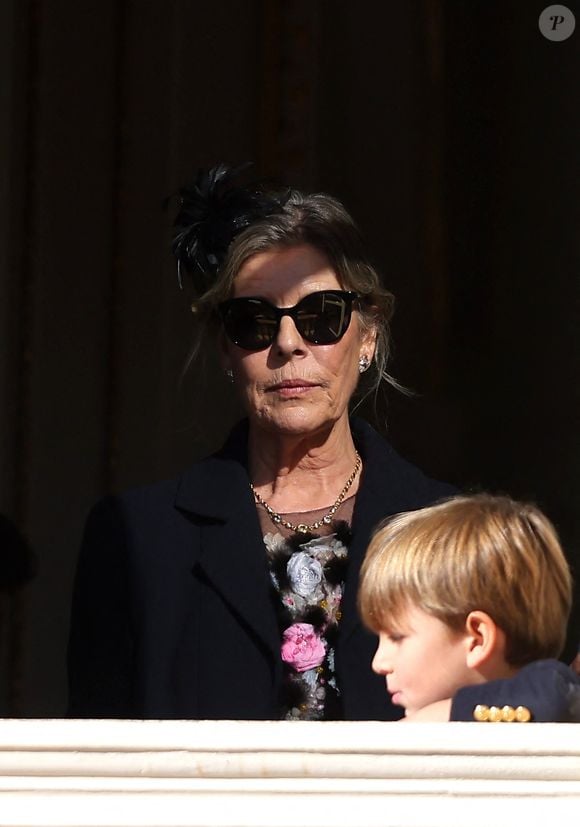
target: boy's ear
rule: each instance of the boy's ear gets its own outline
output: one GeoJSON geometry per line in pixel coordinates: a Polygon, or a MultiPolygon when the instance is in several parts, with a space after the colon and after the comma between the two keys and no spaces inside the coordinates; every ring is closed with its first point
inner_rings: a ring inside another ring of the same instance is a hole
{"type": "Polygon", "coordinates": [[[465,623],[466,638],[468,647],[466,655],[466,663],[469,668],[476,669],[486,665],[496,656],[503,653],[505,646],[505,635],[495,622],[486,612],[476,610],[469,613],[465,623]]]}

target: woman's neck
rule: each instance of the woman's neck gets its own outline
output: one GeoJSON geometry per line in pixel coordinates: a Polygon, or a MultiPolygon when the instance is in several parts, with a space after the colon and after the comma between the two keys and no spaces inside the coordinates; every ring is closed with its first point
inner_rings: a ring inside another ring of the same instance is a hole
{"type": "MultiPolygon", "coordinates": [[[[356,451],[347,418],[336,423],[324,433],[291,435],[268,432],[250,426],[249,445],[249,459],[250,475],[256,491],[275,510],[282,513],[312,510],[332,505],[339,495],[356,464],[356,451]]],[[[356,492],[360,478],[359,471],[349,490],[349,497],[356,492]]]]}

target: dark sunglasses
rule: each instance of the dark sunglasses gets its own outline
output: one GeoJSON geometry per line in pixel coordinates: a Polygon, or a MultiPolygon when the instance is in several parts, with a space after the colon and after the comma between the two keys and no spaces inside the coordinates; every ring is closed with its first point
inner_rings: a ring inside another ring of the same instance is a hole
{"type": "Polygon", "coordinates": [[[354,301],[361,299],[356,292],[337,290],[324,290],[309,294],[293,307],[279,308],[259,297],[244,297],[227,300],[219,305],[219,311],[227,337],[235,344],[246,350],[257,351],[265,349],[273,343],[278,333],[282,316],[290,316],[302,338],[311,343],[325,345],[339,341],[348,330],[354,301]]]}

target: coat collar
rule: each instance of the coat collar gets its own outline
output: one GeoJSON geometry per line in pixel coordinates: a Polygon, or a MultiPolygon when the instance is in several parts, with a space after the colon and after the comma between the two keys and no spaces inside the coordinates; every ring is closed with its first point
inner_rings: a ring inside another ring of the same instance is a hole
{"type": "Polygon", "coordinates": [[[205,575],[224,599],[276,656],[280,646],[280,636],[273,604],[262,536],[247,471],[247,427],[242,422],[233,432],[223,449],[218,453],[195,464],[181,477],[174,507],[192,517],[199,527],[201,541],[195,548],[196,557],[194,564],[200,567],[205,575]]]}
{"type": "Polygon", "coordinates": [[[226,522],[239,513],[246,512],[249,504],[254,508],[254,501],[249,484],[247,452],[248,432],[247,420],[243,420],[234,428],[225,444],[219,452],[196,463],[181,476],[175,503],[177,508],[210,520],[226,522]]]}
{"type": "Polygon", "coordinates": [[[358,491],[353,518],[353,538],[349,552],[349,564],[343,600],[343,619],[340,632],[343,641],[360,622],[356,604],[360,569],[373,531],[390,516],[405,511],[421,508],[456,492],[453,486],[431,480],[418,469],[402,457],[364,420],[356,418],[351,421],[354,441],[363,459],[363,479],[358,491]]]}
{"type": "Polygon", "coordinates": [[[356,418],[351,421],[353,437],[358,450],[363,460],[363,476],[358,491],[353,515],[352,532],[352,540],[349,550],[349,563],[343,598],[343,618],[340,629],[340,635],[343,642],[360,623],[357,607],[357,595],[360,570],[372,532],[385,517],[405,508],[400,495],[400,481],[398,477],[399,465],[402,461],[390,445],[367,423],[363,420],[356,418]]]}

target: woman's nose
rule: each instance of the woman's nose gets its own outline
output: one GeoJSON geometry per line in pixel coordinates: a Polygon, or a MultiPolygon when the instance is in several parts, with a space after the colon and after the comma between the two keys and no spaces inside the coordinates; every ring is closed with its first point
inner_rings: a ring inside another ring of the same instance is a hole
{"type": "Polygon", "coordinates": [[[280,321],[279,329],[275,341],[277,351],[281,354],[289,354],[305,350],[304,341],[296,327],[293,319],[289,316],[283,316],[280,321]]]}

